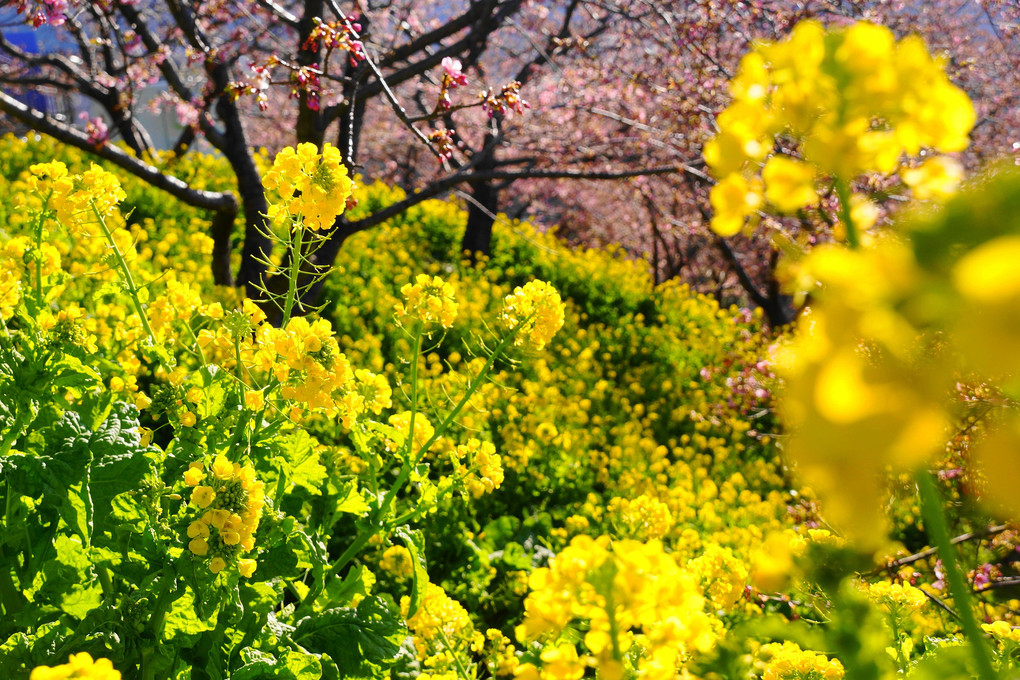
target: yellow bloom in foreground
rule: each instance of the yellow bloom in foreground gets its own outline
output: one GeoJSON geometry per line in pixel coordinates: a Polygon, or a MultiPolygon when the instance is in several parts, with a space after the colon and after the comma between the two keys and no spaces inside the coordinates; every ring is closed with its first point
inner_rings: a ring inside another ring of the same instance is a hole
{"type": "Polygon", "coordinates": [[[711,222],[711,229],[723,237],[733,236],[738,233],[743,227],[747,218],[753,214],[762,204],[762,182],[756,178],[749,181],[736,172],[721,180],[710,190],[710,199],[714,212],[711,222]]]}
{"type": "Polygon", "coordinates": [[[516,289],[513,293],[505,297],[501,319],[509,331],[517,331],[513,342],[518,346],[525,346],[537,351],[542,349],[562,326],[564,322],[564,306],[558,293],[549,283],[536,280],[516,289]]]}
{"type": "Polygon", "coordinates": [[[121,673],[113,668],[112,662],[108,659],[102,658],[94,660],[88,653],[82,652],[77,654],[71,654],[68,663],[56,667],[42,666],[36,668],[31,672],[30,680],[62,680],[74,678],[80,680],[121,680],[121,673]]]}
{"type": "Polygon", "coordinates": [[[841,680],[844,676],[844,669],[841,663],[835,659],[830,660],[825,655],[802,649],[792,642],[764,644],[758,651],[757,656],[765,662],[765,668],[762,676],[763,680],[799,680],[808,678],[820,680],[841,680]]]}
{"type": "Polygon", "coordinates": [[[920,200],[943,199],[955,193],[964,176],[964,170],[960,163],[946,156],[936,156],[925,161],[918,167],[901,171],[900,175],[905,183],[912,189],[915,197],[920,200]]]}
{"type": "Polygon", "coordinates": [[[814,184],[816,172],[813,167],[803,162],[783,156],[772,156],[765,165],[762,174],[765,185],[765,198],[781,212],[790,213],[809,205],[817,203],[818,199],[814,184]]]}

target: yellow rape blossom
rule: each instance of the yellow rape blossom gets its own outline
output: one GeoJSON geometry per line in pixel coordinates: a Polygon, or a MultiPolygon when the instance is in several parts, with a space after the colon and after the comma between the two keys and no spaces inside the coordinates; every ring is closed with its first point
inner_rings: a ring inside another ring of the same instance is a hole
{"type": "Polygon", "coordinates": [[[923,591],[907,583],[893,583],[886,581],[880,581],[868,586],[868,597],[889,611],[901,614],[919,609],[927,603],[928,599],[923,591]]]}
{"type": "Polygon", "coordinates": [[[954,194],[957,188],[963,179],[964,171],[960,163],[946,156],[937,156],[928,159],[915,168],[905,169],[899,173],[905,184],[911,188],[915,197],[919,200],[944,199],[954,194]]]}
{"type": "Polygon", "coordinates": [[[461,667],[472,652],[480,650],[484,644],[484,636],[475,630],[467,612],[461,604],[448,596],[442,588],[427,582],[417,611],[409,617],[410,597],[401,598],[401,610],[407,621],[407,625],[413,636],[413,642],[419,659],[431,673],[455,673],[457,667],[461,667]]]}
{"type": "Polygon", "coordinates": [[[47,163],[30,166],[30,170],[37,185],[45,185],[47,191],[51,192],[49,205],[55,210],[59,221],[71,231],[80,231],[89,223],[95,220],[94,210],[104,217],[110,213],[126,196],[116,176],[93,163],[89,169],[80,175],[69,177],[62,163],[47,163]]]}
{"type": "Polygon", "coordinates": [[[37,667],[31,672],[30,680],[69,680],[73,678],[79,680],[121,680],[121,673],[114,669],[112,662],[108,659],[102,658],[93,660],[90,654],[83,652],[69,655],[69,662],[55,667],[43,666],[37,667]]]}
{"type": "Polygon", "coordinates": [[[840,661],[812,651],[802,649],[793,642],[764,644],[757,652],[757,658],[765,663],[761,676],[762,680],[841,680],[846,672],[840,661]]]}
{"type": "MultiPolygon", "coordinates": [[[[704,601],[695,576],[682,568],[657,540],[646,543],[625,539],[611,544],[609,537],[578,536],[544,568],[537,569],[530,577],[531,592],[525,602],[525,616],[516,633],[519,640],[554,639],[574,621],[588,626],[582,642],[587,653],[586,660],[611,674],[620,669],[623,653],[638,636],[645,652],[638,663],[638,672],[648,678],[673,678],[684,655],[697,651],[706,651],[715,644],[719,622],[704,613],[704,601]]],[[[558,665],[571,655],[555,646],[549,656],[550,669],[563,669],[558,665]]],[[[548,671],[543,663],[542,678],[548,671]]],[[[572,659],[567,667],[575,668],[572,659]]],[[[522,666],[518,672],[529,672],[522,666]]]]}
{"type": "Polygon", "coordinates": [[[712,229],[721,236],[732,236],[738,233],[743,227],[747,218],[760,208],[762,203],[762,181],[756,178],[749,181],[738,172],[728,176],[713,186],[710,192],[710,200],[714,212],[711,223],[712,229]]]}
{"type": "Polygon", "coordinates": [[[501,319],[508,330],[516,333],[514,342],[517,346],[526,347],[535,351],[541,350],[564,324],[564,306],[557,291],[547,282],[535,280],[515,289],[513,293],[505,297],[501,319]]]}
{"type": "Polygon", "coordinates": [[[765,198],[782,213],[789,213],[817,202],[818,196],[814,188],[815,170],[805,163],[782,156],[773,156],[766,163],[762,172],[765,188],[765,198]]]}
{"type": "Polygon", "coordinates": [[[330,229],[338,216],[344,212],[353,184],[342,161],[341,151],[328,143],[324,143],[321,155],[313,143],[301,143],[296,147],[285,147],[275,158],[272,166],[263,179],[264,188],[277,192],[282,202],[271,206],[271,217],[283,212],[296,220],[295,224],[314,230],[330,229]]]}
{"type": "Polygon", "coordinates": [[[437,276],[417,275],[414,284],[406,284],[400,289],[404,300],[395,304],[395,312],[398,318],[410,317],[427,326],[437,324],[445,328],[452,327],[458,307],[452,285],[437,276]]]}
{"type": "MultiPolygon", "coordinates": [[[[903,155],[914,156],[926,147],[945,153],[963,150],[977,117],[966,94],[947,80],[941,60],[931,58],[920,38],[911,35],[898,43],[889,29],[862,21],[845,28],[827,29],[814,20],[799,23],[785,41],[759,41],[752,52],[744,57],[730,87],[734,102],[717,117],[718,134],[705,145],[704,157],[719,183],[711,190],[712,228],[723,237],[736,234],[761,202],[761,184],[764,179],[764,196],[780,213],[790,213],[818,201],[816,183],[836,181],[845,184],[867,172],[893,173],[903,155]],[[780,136],[798,145],[804,160],[794,160],[773,151],[780,136]]],[[[952,190],[960,177],[955,162],[935,157],[903,176],[919,198],[941,196],[952,190]]]]}
{"type": "Polygon", "coordinates": [[[236,562],[239,572],[248,578],[255,570],[255,560],[239,557],[241,553],[250,553],[254,548],[254,534],[258,527],[265,497],[263,483],[255,479],[255,470],[250,466],[231,462],[223,456],[217,456],[207,474],[202,465],[193,463],[185,474],[185,482],[194,488],[191,495],[191,503],[204,511],[188,524],[187,535],[191,540],[187,546],[193,554],[200,557],[211,556],[209,566],[211,573],[219,573],[229,564],[236,562]],[[206,481],[207,485],[196,485],[201,481],[206,481]]]}

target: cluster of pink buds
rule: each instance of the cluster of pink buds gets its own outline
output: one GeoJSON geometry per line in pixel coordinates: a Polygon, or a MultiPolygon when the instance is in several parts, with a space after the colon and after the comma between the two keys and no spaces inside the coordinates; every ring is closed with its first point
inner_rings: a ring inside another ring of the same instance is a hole
{"type": "Polygon", "coordinates": [[[317,63],[306,67],[301,67],[291,73],[291,81],[296,85],[291,89],[290,98],[297,98],[302,90],[308,95],[306,102],[309,109],[314,111],[318,111],[320,106],[320,99],[321,85],[319,77],[320,71],[317,63]]]}
{"type": "Polygon", "coordinates": [[[272,68],[278,64],[278,58],[272,54],[263,64],[254,63],[249,66],[254,75],[253,79],[245,83],[231,83],[228,88],[232,98],[236,99],[246,94],[253,95],[260,110],[265,112],[268,108],[268,101],[267,92],[270,85],[272,68]]]}
{"type": "Polygon", "coordinates": [[[67,0],[43,0],[33,8],[29,7],[27,0],[18,0],[16,4],[18,14],[29,12],[32,16],[31,23],[35,29],[45,24],[53,26],[60,26],[64,24],[66,20],[66,13],[68,9],[68,4],[67,0]]]}
{"type": "Polygon", "coordinates": [[[109,138],[109,132],[108,127],[102,117],[90,118],[87,112],[83,111],[78,116],[79,120],[86,121],[86,132],[88,136],[88,143],[96,147],[101,146],[107,142],[109,138]]]}
{"type": "Polygon", "coordinates": [[[452,104],[449,93],[456,88],[467,84],[467,78],[462,69],[462,63],[458,60],[450,57],[446,57],[442,59],[441,65],[444,71],[442,77],[438,106],[439,110],[449,110],[452,104]]]}
{"type": "Polygon", "coordinates": [[[530,104],[520,96],[521,83],[517,81],[512,81],[501,88],[499,92],[486,89],[479,94],[483,108],[488,114],[490,118],[496,114],[505,115],[512,111],[522,115],[525,109],[530,108],[530,104]]]}
{"type": "Polygon", "coordinates": [[[438,129],[428,134],[428,139],[438,154],[440,159],[445,162],[452,157],[455,146],[453,136],[453,131],[448,129],[438,129]]]}
{"type": "Polygon", "coordinates": [[[303,50],[316,51],[323,47],[329,52],[339,49],[347,52],[352,66],[365,59],[364,45],[360,38],[361,25],[349,19],[325,23],[315,17],[315,27],[309,35],[303,46],[303,50]]]}

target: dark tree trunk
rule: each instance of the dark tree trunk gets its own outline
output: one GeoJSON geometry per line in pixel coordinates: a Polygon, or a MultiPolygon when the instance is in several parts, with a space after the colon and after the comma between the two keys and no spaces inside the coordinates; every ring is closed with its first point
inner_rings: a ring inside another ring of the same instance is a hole
{"type": "MultiPolygon", "coordinates": [[[[223,123],[225,130],[219,150],[225,155],[236,176],[245,218],[244,244],[242,249],[241,262],[235,284],[244,287],[247,295],[253,298],[259,295],[256,285],[262,284],[266,271],[266,266],[258,260],[267,259],[272,249],[271,241],[261,232],[266,231],[265,216],[268,211],[268,204],[252,151],[248,145],[239,113],[234,102],[225,89],[230,79],[226,64],[212,66],[211,75],[221,94],[216,103],[217,114],[223,123]]],[[[223,223],[215,233],[220,238],[219,247],[229,249],[229,232],[223,223]]]]}
{"type": "MultiPolygon", "coordinates": [[[[304,90],[299,92],[296,132],[297,143],[313,143],[321,150],[325,134],[325,120],[320,107],[321,101],[310,106],[311,101],[308,92],[304,90]]],[[[306,49],[307,41],[315,26],[314,19],[323,17],[324,0],[305,0],[303,13],[298,26],[297,63],[304,68],[318,63],[320,58],[320,49],[306,49]]]]}
{"type": "MultiPolygon", "coordinates": [[[[469,258],[474,261],[481,255],[489,255],[491,248],[491,236],[499,201],[499,189],[492,180],[479,180],[471,183],[471,199],[468,208],[468,219],[460,250],[467,253],[469,258]]],[[[476,167],[480,173],[495,170],[495,136],[490,132],[486,136],[481,152],[483,156],[476,167]]]]}
{"type": "Polygon", "coordinates": [[[236,206],[231,210],[221,210],[214,213],[211,233],[213,240],[212,263],[212,271],[215,285],[223,286],[234,286],[234,280],[231,268],[232,238],[233,228],[238,212],[236,206]]]}

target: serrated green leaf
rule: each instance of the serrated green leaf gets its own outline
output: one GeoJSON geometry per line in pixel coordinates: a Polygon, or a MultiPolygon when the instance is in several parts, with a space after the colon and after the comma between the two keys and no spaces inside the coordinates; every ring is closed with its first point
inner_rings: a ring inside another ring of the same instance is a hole
{"type": "Polygon", "coordinates": [[[119,494],[136,489],[141,481],[152,468],[146,454],[150,449],[141,445],[137,410],[133,405],[122,402],[113,405],[108,416],[101,426],[91,437],[90,444],[94,460],[90,478],[91,497],[95,507],[95,524],[103,526],[112,509],[112,500],[119,494]]]}
{"type": "Polygon", "coordinates": [[[63,518],[70,528],[79,535],[85,545],[90,545],[93,525],[93,505],[89,490],[87,470],[85,479],[69,486],[64,498],[63,511],[63,518]]]}
{"type": "Polygon", "coordinates": [[[52,364],[50,382],[52,388],[89,388],[101,383],[102,379],[98,372],[85,364],[78,358],[70,354],[63,354],[57,361],[52,364]]]}
{"type": "Polygon", "coordinates": [[[358,565],[351,569],[343,579],[335,578],[326,585],[326,591],[330,602],[345,604],[353,601],[355,596],[364,597],[368,596],[376,582],[376,577],[365,565],[358,565]]]}
{"type": "Polygon", "coordinates": [[[318,442],[304,430],[297,430],[284,440],[283,446],[286,454],[281,461],[283,472],[290,484],[302,487],[314,494],[319,495],[327,478],[326,468],[321,464],[319,454],[317,450],[318,442]]]}
{"type": "Polygon", "coordinates": [[[338,497],[336,511],[339,513],[353,514],[359,516],[364,516],[370,509],[370,507],[358,489],[356,483],[352,481],[341,485],[338,497]]]}
{"type": "Polygon", "coordinates": [[[232,383],[225,373],[221,371],[215,366],[206,366],[198,373],[197,386],[201,388],[203,393],[203,400],[197,407],[197,415],[202,419],[216,416],[222,411],[226,403],[229,392],[232,388],[232,383]]]}
{"type": "Polygon", "coordinates": [[[164,640],[174,640],[172,646],[190,646],[196,642],[200,634],[215,627],[215,619],[210,622],[204,621],[196,615],[194,597],[190,589],[184,589],[183,595],[176,599],[166,617],[163,634],[164,640]]]}
{"type": "Polygon", "coordinates": [[[311,651],[327,653],[336,663],[343,678],[388,678],[387,669],[393,663],[406,632],[401,620],[377,597],[366,597],[356,609],[347,607],[330,609],[300,620],[291,636],[292,640],[311,651]]]}
{"type": "Polygon", "coordinates": [[[287,651],[278,661],[278,677],[282,680],[320,680],[322,673],[322,666],[318,658],[312,655],[295,651],[287,651]]]}

